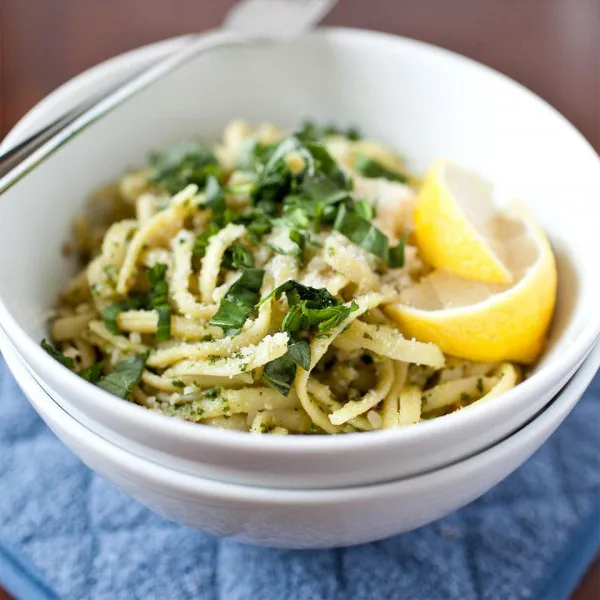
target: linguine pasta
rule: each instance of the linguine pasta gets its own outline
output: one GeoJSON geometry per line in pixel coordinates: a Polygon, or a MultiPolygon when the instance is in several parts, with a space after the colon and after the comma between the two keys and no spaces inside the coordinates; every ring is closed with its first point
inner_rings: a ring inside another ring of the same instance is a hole
{"type": "Polygon", "coordinates": [[[152,157],[149,165],[96,192],[87,213],[76,222],[76,249],[86,265],[63,292],[51,328],[52,343],[42,345],[63,364],[105,390],[167,415],[204,424],[259,433],[344,433],[405,426],[451,412],[501,393],[519,382],[519,369],[510,363],[482,364],[445,356],[436,345],[404,337],[395,322],[386,316],[385,306],[398,301],[399,293],[428,272],[411,235],[416,182],[405,174],[402,159],[382,145],[361,139],[355,131],[342,132],[308,125],[291,135],[268,124],[255,128],[236,120],[226,128],[222,142],[211,148],[191,141],[152,157]]]}

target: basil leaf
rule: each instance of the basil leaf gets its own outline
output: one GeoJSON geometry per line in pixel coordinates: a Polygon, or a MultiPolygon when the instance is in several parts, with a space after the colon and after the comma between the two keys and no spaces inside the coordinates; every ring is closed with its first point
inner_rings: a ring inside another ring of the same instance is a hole
{"type": "Polygon", "coordinates": [[[290,307],[282,320],[281,331],[295,333],[307,328],[309,327],[304,327],[304,317],[302,309],[302,303],[300,303],[290,307]]]}
{"type": "Polygon", "coordinates": [[[106,328],[112,333],[118,335],[122,334],[118,326],[117,319],[118,315],[129,308],[129,304],[125,302],[111,305],[105,308],[102,312],[103,321],[106,328]]]}
{"type": "Polygon", "coordinates": [[[222,266],[227,269],[232,270],[236,270],[248,267],[254,267],[254,257],[250,249],[239,243],[235,243],[225,251],[222,261],[222,266]]]}
{"type": "Polygon", "coordinates": [[[264,213],[275,216],[277,212],[277,208],[291,191],[293,178],[291,171],[285,160],[286,155],[295,151],[299,152],[306,162],[312,158],[302,143],[294,136],[289,136],[276,146],[260,174],[252,196],[254,203],[261,208],[264,213]]]}
{"type": "Polygon", "coordinates": [[[72,371],[74,367],[74,362],[72,358],[65,355],[44,339],[43,339],[41,343],[41,347],[53,358],[72,371]]]}
{"type": "Polygon", "coordinates": [[[404,266],[405,254],[405,247],[407,235],[403,234],[396,246],[389,249],[389,254],[388,263],[391,268],[399,268],[404,266]]]}
{"type": "Polygon", "coordinates": [[[310,368],[311,356],[309,343],[305,340],[299,340],[289,344],[286,354],[279,358],[266,364],[262,374],[262,378],[268,385],[276,390],[284,396],[288,395],[295,378],[298,365],[307,370],[310,368]]]}
{"type": "Polygon", "coordinates": [[[266,364],[262,374],[262,379],[271,387],[284,396],[288,395],[295,378],[297,367],[296,363],[287,352],[286,354],[277,359],[266,364]]]}
{"type": "Polygon", "coordinates": [[[271,231],[272,227],[271,221],[269,219],[266,215],[259,215],[247,226],[248,236],[255,239],[271,231]]]}
{"type": "Polygon", "coordinates": [[[343,204],[338,211],[333,227],[348,238],[355,244],[382,259],[387,261],[389,244],[387,236],[378,229],[368,220],[348,210],[343,204]]]}
{"type": "Polygon", "coordinates": [[[157,329],[155,335],[155,340],[159,342],[164,341],[168,341],[171,337],[171,317],[172,311],[170,305],[162,305],[155,308],[158,314],[157,325],[157,329]]]}
{"type": "Polygon", "coordinates": [[[352,207],[353,211],[358,215],[370,221],[375,217],[375,210],[373,206],[367,199],[362,199],[362,200],[355,202],[352,207]]]}
{"type": "Polygon", "coordinates": [[[277,301],[285,293],[288,299],[288,303],[292,306],[302,301],[308,301],[310,308],[323,308],[340,304],[340,301],[325,288],[315,288],[304,285],[294,280],[288,280],[273,290],[259,302],[259,306],[268,300],[269,298],[274,296],[277,301]]]}
{"type": "Polygon", "coordinates": [[[302,128],[297,134],[300,138],[307,141],[311,140],[316,141],[320,140],[325,137],[332,136],[343,136],[350,140],[355,141],[361,139],[361,135],[358,129],[354,127],[350,127],[346,129],[340,128],[331,124],[323,126],[319,126],[311,121],[307,120],[302,123],[302,128]]]}
{"type": "Polygon", "coordinates": [[[388,169],[378,162],[370,158],[363,154],[359,154],[355,160],[354,169],[361,175],[368,178],[382,178],[403,183],[408,183],[408,177],[401,173],[388,169]]]}
{"type": "Polygon", "coordinates": [[[350,306],[343,305],[340,300],[331,295],[325,288],[318,289],[303,285],[293,280],[289,280],[276,288],[268,295],[261,300],[261,304],[271,297],[278,299],[285,293],[290,307],[282,322],[281,330],[293,334],[300,331],[307,331],[316,325],[320,333],[326,332],[339,324],[352,312],[359,307],[354,303],[350,306]]]}
{"type": "Polygon", "coordinates": [[[301,230],[295,229],[291,229],[289,236],[291,241],[295,243],[298,246],[300,254],[304,247],[305,241],[305,237],[301,230]]]}
{"type": "Polygon", "coordinates": [[[193,250],[193,254],[200,257],[204,257],[207,247],[208,247],[210,238],[214,235],[220,230],[219,226],[212,222],[208,224],[208,225],[205,231],[201,232],[196,238],[193,250]]]}
{"type": "Polygon", "coordinates": [[[208,176],[220,176],[220,171],[217,160],[209,148],[196,141],[189,141],[177,144],[163,152],[152,155],[150,159],[151,167],[150,173],[148,178],[149,182],[161,187],[171,194],[175,194],[191,183],[196,183],[201,189],[205,184],[208,176]]]}
{"type": "Polygon", "coordinates": [[[334,325],[341,322],[352,312],[351,308],[341,304],[337,306],[333,306],[322,309],[308,309],[305,304],[303,307],[303,313],[306,319],[306,323],[310,326],[317,325],[320,333],[332,328],[330,324],[334,325]]]}
{"type": "Polygon", "coordinates": [[[278,144],[262,144],[255,138],[250,138],[243,143],[237,157],[236,166],[238,170],[249,172],[257,172],[259,168],[264,166],[269,160],[278,144]]]}
{"type": "Polygon", "coordinates": [[[120,361],[115,364],[113,371],[101,377],[97,380],[96,385],[102,389],[119,397],[126,398],[139,383],[148,357],[148,353],[144,353],[120,361]]]}
{"type": "Polygon", "coordinates": [[[94,364],[78,373],[80,377],[91,383],[96,383],[101,376],[103,372],[104,366],[104,362],[101,361],[94,364]]]}
{"type": "MultiPolygon", "coordinates": [[[[326,148],[323,144],[316,142],[306,142],[306,148],[312,159],[308,166],[308,174],[311,178],[316,178],[317,181],[328,181],[339,188],[348,189],[351,187],[351,182],[340,168],[337,163],[331,156],[326,148]]],[[[308,181],[315,181],[312,179],[308,179],[308,181]]]]}
{"type": "Polygon", "coordinates": [[[306,207],[296,206],[292,203],[288,204],[290,197],[286,198],[286,199],[286,206],[284,207],[284,211],[283,221],[291,227],[301,229],[307,229],[310,224],[310,219],[306,207]]]}
{"type": "Polygon", "coordinates": [[[164,341],[170,339],[170,318],[171,310],[168,301],[168,284],[166,280],[167,265],[158,263],[145,271],[150,287],[147,294],[130,298],[122,302],[111,305],[105,308],[102,313],[104,325],[112,334],[121,335],[117,318],[120,312],[142,308],[159,310],[158,323],[156,337],[157,341],[164,341]]]}
{"type": "Polygon", "coordinates": [[[262,285],[264,277],[264,270],[255,268],[246,268],[229,289],[221,301],[218,311],[211,320],[209,324],[219,326],[226,330],[237,330],[241,328],[254,309],[260,297],[260,289],[262,285]]]}
{"type": "Polygon", "coordinates": [[[168,285],[166,279],[167,265],[163,263],[158,263],[146,270],[146,275],[151,288],[148,294],[148,304],[150,308],[154,308],[168,302],[168,285]]]}
{"type": "Polygon", "coordinates": [[[206,205],[210,207],[212,211],[213,221],[218,225],[223,225],[224,215],[226,210],[226,206],[224,193],[216,177],[212,176],[208,177],[205,190],[205,197],[206,205]]]}
{"type": "Polygon", "coordinates": [[[329,311],[326,317],[324,314],[319,316],[319,320],[318,329],[320,333],[324,333],[340,325],[352,312],[356,311],[359,307],[357,303],[353,301],[350,306],[343,305],[325,310],[329,311]]]}
{"type": "Polygon", "coordinates": [[[168,301],[168,284],[166,280],[167,265],[162,263],[158,263],[146,270],[146,274],[151,287],[147,297],[147,304],[148,308],[157,310],[158,315],[157,324],[157,328],[155,336],[156,341],[166,341],[170,339],[171,335],[171,308],[168,301]]]}
{"type": "Polygon", "coordinates": [[[307,301],[302,301],[290,307],[282,322],[281,330],[286,331],[293,334],[300,331],[309,331],[312,327],[317,326],[319,333],[324,333],[335,327],[346,319],[349,314],[358,308],[355,302],[350,306],[346,306],[342,304],[321,309],[309,308],[307,301]]]}
{"type": "Polygon", "coordinates": [[[311,362],[311,354],[310,345],[307,340],[299,340],[290,344],[289,344],[287,353],[294,362],[305,370],[309,370],[311,362]]]}

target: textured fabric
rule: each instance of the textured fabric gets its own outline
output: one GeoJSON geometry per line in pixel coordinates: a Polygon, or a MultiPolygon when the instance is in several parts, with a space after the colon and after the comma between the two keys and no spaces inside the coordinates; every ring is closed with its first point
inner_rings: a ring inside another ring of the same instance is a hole
{"type": "Polygon", "coordinates": [[[160,518],[119,492],[87,469],[58,441],[29,406],[0,358],[0,581],[23,599],[148,600],[381,600],[385,599],[438,600],[556,600],[566,598],[600,546],[600,377],[553,438],[511,477],[463,510],[429,526],[401,536],[353,548],[322,551],[291,551],[264,549],[226,540],[219,540],[160,518]]]}

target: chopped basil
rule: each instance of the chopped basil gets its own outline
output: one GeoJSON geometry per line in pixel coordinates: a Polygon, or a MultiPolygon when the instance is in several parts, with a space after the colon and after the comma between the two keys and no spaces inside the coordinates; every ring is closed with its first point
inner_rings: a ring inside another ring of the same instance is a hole
{"type": "Polygon", "coordinates": [[[249,267],[254,267],[254,257],[251,250],[247,247],[239,243],[235,243],[225,251],[222,261],[222,266],[227,269],[232,270],[236,270],[249,267]]]}
{"type": "Polygon", "coordinates": [[[396,246],[389,249],[388,263],[391,268],[399,268],[404,266],[405,254],[406,234],[403,234],[396,246]]]}
{"type": "Polygon", "coordinates": [[[97,386],[106,391],[122,398],[126,398],[139,383],[148,357],[148,352],[127,358],[116,363],[113,371],[99,378],[96,383],[97,386]]]}
{"type": "Polygon", "coordinates": [[[218,225],[223,225],[225,210],[226,212],[226,206],[224,193],[216,177],[210,175],[207,180],[205,191],[205,197],[206,205],[210,207],[212,211],[213,221],[218,225]]]}
{"type": "Polygon", "coordinates": [[[305,340],[298,340],[288,346],[288,353],[294,362],[305,370],[310,369],[311,357],[310,344],[305,340]]]}
{"type": "Polygon", "coordinates": [[[270,298],[274,296],[277,301],[285,293],[290,305],[294,305],[301,301],[310,301],[312,308],[323,308],[340,304],[340,301],[325,288],[315,288],[304,285],[294,280],[288,280],[273,290],[259,302],[262,304],[270,298]]]}
{"type": "Polygon", "coordinates": [[[248,138],[243,144],[238,154],[236,164],[236,168],[242,171],[249,172],[256,172],[266,164],[277,146],[276,144],[262,144],[255,138],[248,138]]]}
{"type": "Polygon", "coordinates": [[[158,341],[166,341],[170,339],[171,335],[171,308],[168,302],[168,284],[166,280],[167,265],[161,263],[157,263],[146,271],[147,277],[151,287],[148,293],[148,298],[147,302],[148,308],[156,310],[158,314],[157,327],[155,338],[158,341]]]}
{"type": "Polygon", "coordinates": [[[245,268],[240,276],[229,289],[221,301],[218,311],[211,320],[210,324],[222,327],[225,330],[231,330],[236,331],[240,329],[253,311],[260,297],[260,291],[264,277],[264,270],[255,268],[245,268]]]}
{"type": "Polygon", "coordinates": [[[248,236],[253,240],[257,240],[263,235],[271,231],[272,227],[271,220],[265,215],[259,212],[255,214],[254,218],[250,221],[247,227],[248,236]]]}
{"type": "Polygon", "coordinates": [[[122,302],[113,304],[105,308],[102,313],[104,325],[110,332],[117,335],[121,334],[118,324],[118,315],[125,311],[139,309],[157,310],[158,318],[156,341],[165,341],[170,339],[170,329],[171,309],[168,302],[168,284],[166,280],[167,265],[159,263],[146,270],[146,274],[150,287],[148,294],[131,297],[122,302]]]}
{"type": "Polygon", "coordinates": [[[337,126],[331,124],[324,126],[319,126],[311,121],[307,120],[302,124],[302,128],[298,133],[299,137],[304,140],[312,140],[317,141],[329,136],[343,136],[350,140],[355,141],[361,139],[361,135],[358,129],[354,127],[350,127],[346,129],[335,127],[337,126]]]}
{"type": "Polygon", "coordinates": [[[158,314],[157,323],[157,329],[155,335],[156,341],[168,341],[171,337],[171,317],[172,311],[170,305],[162,305],[155,308],[158,314]]]}
{"type": "Polygon", "coordinates": [[[200,257],[204,257],[206,252],[206,248],[208,247],[210,238],[214,235],[220,230],[219,226],[212,222],[208,224],[208,225],[205,231],[201,232],[196,238],[193,250],[193,254],[200,257]]]}
{"type": "Polygon", "coordinates": [[[261,303],[273,296],[278,300],[284,292],[288,298],[289,309],[282,322],[281,329],[292,334],[302,331],[308,331],[316,325],[320,334],[328,331],[342,322],[352,312],[356,311],[358,307],[354,302],[349,306],[342,304],[340,300],[333,296],[324,288],[317,289],[299,283],[293,280],[289,281],[279,286],[263,299],[261,303]]]}
{"type": "Polygon", "coordinates": [[[120,335],[120,331],[117,320],[118,315],[122,312],[129,309],[129,303],[125,302],[113,304],[105,308],[102,312],[103,321],[107,330],[116,335],[120,335]]]}
{"type": "Polygon", "coordinates": [[[367,219],[346,208],[343,204],[339,209],[333,227],[348,238],[355,244],[387,262],[388,257],[388,238],[367,219]]]}
{"type": "Polygon", "coordinates": [[[212,151],[201,143],[194,141],[190,141],[177,144],[163,152],[150,156],[151,168],[148,180],[152,183],[164,188],[169,194],[175,194],[191,183],[197,184],[200,188],[204,186],[209,176],[220,176],[220,170],[216,159],[212,151]]]}
{"type": "Polygon", "coordinates": [[[304,145],[294,136],[288,136],[274,150],[260,173],[258,180],[252,195],[253,203],[267,215],[276,216],[279,206],[287,195],[291,192],[295,179],[285,159],[287,155],[293,152],[298,152],[306,162],[310,156],[304,145]]]}
{"type": "Polygon", "coordinates": [[[403,183],[408,183],[408,177],[402,173],[388,169],[378,162],[370,158],[363,154],[359,154],[355,160],[354,169],[361,175],[368,178],[382,178],[403,183]]]}
{"type": "Polygon", "coordinates": [[[298,365],[306,370],[310,368],[310,346],[306,340],[299,340],[289,345],[286,354],[266,365],[263,371],[262,377],[265,382],[284,396],[288,395],[295,378],[298,365]]]}
{"type": "Polygon", "coordinates": [[[41,347],[53,358],[72,371],[74,367],[74,362],[72,358],[65,355],[44,339],[43,339],[41,343],[41,347]]]}
{"type": "MultiPolygon", "coordinates": [[[[304,187],[312,185],[322,184],[325,182],[334,185],[338,188],[347,189],[351,187],[350,181],[339,167],[337,163],[331,156],[323,144],[316,142],[306,142],[306,150],[310,157],[307,177],[303,183],[304,187]]],[[[331,193],[332,189],[330,186],[327,193],[331,193]]],[[[313,196],[308,189],[307,191],[308,195],[313,196]]],[[[323,188],[318,192],[323,195],[323,188]]]]}
{"type": "Polygon", "coordinates": [[[91,383],[96,383],[102,375],[104,367],[104,362],[101,361],[94,364],[78,373],[80,377],[91,383]]]}
{"type": "Polygon", "coordinates": [[[344,321],[350,314],[358,309],[358,305],[353,301],[350,306],[340,305],[341,306],[332,307],[318,311],[314,311],[310,318],[317,322],[318,322],[318,329],[320,333],[325,333],[336,327],[344,321]]]}
{"type": "Polygon", "coordinates": [[[308,332],[316,328],[319,334],[325,333],[343,322],[350,313],[358,309],[358,305],[354,302],[348,307],[324,288],[319,289],[306,286],[292,279],[275,288],[271,293],[261,300],[261,304],[273,296],[277,300],[285,293],[288,301],[289,308],[282,322],[281,330],[290,333],[290,340],[287,353],[283,356],[267,364],[264,370],[263,377],[267,383],[286,396],[295,377],[297,364],[305,369],[310,369],[310,346],[307,340],[300,338],[301,332],[308,332]]]}
{"type": "Polygon", "coordinates": [[[353,211],[360,216],[370,221],[376,216],[376,212],[374,206],[366,199],[362,199],[362,200],[355,202],[353,206],[353,211]]]}

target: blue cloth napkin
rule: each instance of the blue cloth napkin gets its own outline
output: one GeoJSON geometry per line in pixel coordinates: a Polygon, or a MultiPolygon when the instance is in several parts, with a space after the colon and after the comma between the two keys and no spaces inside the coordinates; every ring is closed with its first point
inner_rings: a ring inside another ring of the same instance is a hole
{"type": "Polygon", "coordinates": [[[189,600],[375,600],[392,599],[431,600],[560,600],[568,597],[600,547],[600,376],[562,427],[541,450],[510,478],[458,513],[411,533],[358,547],[320,551],[272,550],[214,538],[165,520],[119,492],[82,465],[75,456],[60,443],[29,406],[0,357],[0,583],[22,600],[189,600]]]}

